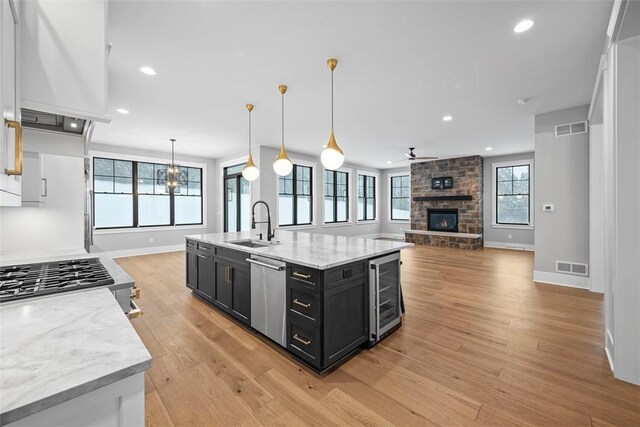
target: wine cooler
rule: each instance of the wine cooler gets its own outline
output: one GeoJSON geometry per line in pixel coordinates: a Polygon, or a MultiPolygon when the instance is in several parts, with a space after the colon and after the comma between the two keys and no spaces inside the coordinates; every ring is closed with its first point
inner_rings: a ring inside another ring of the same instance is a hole
{"type": "Polygon", "coordinates": [[[400,323],[402,314],[401,310],[401,306],[400,253],[395,253],[390,255],[374,259],[370,261],[370,287],[370,330],[369,341],[370,345],[374,345],[389,331],[400,323]]]}

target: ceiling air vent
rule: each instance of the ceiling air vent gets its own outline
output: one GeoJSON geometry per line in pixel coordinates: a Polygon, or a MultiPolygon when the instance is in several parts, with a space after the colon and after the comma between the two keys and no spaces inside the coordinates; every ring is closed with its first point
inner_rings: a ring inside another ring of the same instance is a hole
{"type": "Polygon", "coordinates": [[[588,266],[587,264],[567,262],[563,261],[556,261],[556,271],[560,273],[577,275],[584,276],[588,276],[588,266]]]}
{"type": "Polygon", "coordinates": [[[568,124],[559,125],[555,127],[555,136],[558,137],[571,135],[585,133],[587,132],[587,121],[579,122],[568,124]]]}

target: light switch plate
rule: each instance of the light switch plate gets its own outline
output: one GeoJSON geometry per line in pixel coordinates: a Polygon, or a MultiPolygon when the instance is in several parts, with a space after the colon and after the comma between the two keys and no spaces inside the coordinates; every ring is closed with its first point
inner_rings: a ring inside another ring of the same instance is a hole
{"type": "Polygon", "coordinates": [[[553,204],[543,204],[542,207],[542,211],[545,212],[554,212],[555,210],[555,205],[553,204]]]}

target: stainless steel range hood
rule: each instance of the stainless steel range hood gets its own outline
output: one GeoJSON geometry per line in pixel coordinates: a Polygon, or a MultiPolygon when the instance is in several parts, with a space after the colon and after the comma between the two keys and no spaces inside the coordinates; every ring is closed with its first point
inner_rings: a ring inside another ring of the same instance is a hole
{"type": "Polygon", "coordinates": [[[89,128],[91,121],[85,119],[60,115],[23,108],[21,111],[22,115],[22,127],[27,128],[74,136],[83,136],[89,128]]]}

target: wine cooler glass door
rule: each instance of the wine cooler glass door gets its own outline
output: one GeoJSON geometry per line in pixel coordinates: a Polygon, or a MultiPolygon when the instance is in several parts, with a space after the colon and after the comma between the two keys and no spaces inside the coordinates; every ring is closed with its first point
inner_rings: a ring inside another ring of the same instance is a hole
{"type": "Polygon", "coordinates": [[[399,323],[401,315],[400,290],[400,261],[399,254],[395,254],[373,260],[371,263],[374,268],[371,271],[373,277],[371,282],[372,288],[372,314],[375,320],[371,326],[373,327],[371,332],[375,335],[375,341],[379,340],[380,336],[399,323]]]}

